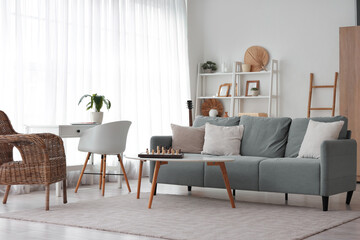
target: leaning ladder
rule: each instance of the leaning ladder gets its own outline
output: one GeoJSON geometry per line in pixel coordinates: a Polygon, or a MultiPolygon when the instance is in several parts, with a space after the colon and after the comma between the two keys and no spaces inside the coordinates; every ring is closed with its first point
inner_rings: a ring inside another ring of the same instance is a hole
{"type": "Polygon", "coordinates": [[[335,72],[335,76],[334,85],[321,85],[315,86],[313,85],[314,75],[313,73],[310,73],[310,82],[309,97],[308,106],[307,117],[309,118],[312,110],[331,110],[332,112],[332,116],[334,116],[335,112],[336,93],[337,82],[338,76],[338,72],[335,72]],[[333,102],[332,107],[328,108],[315,108],[311,107],[312,95],[312,90],[316,88],[333,88],[333,102]]]}

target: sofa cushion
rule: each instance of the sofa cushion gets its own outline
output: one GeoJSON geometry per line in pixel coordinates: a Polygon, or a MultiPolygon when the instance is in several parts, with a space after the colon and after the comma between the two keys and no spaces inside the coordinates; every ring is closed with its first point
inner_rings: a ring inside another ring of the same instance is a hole
{"type": "MultiPolygon", "coordinates": [[[[306,118],[297,118],[292,120],[289,131],[288,140],[286,147],[285,156],[286,157],[297,157],[302,143],[307,129],[308,124],[310,119],[306,118]]],[[[341,130],[339,135],[339,139],[346,139],[347,134],[348,122],[347,118],[342,116],[338,116],[334,117],[317,117],[311,118],[312,120],[320,122],[327,122],[344,121],[344,124],[341,130]]]]}
{"type": "Polygon", "coordinates": [[[287,139],[288,132],[291,121],[291,118],[266,118],[260,117],[242,116],[240,122],[241,125],[244,125],[244,132],[241,145],[241,155],[246,156],[274,157],[282,157],[284,156],[287,139]]]}
{"type": "MultiPolygon", "coordinates": [[[[169,161],[168,164],[162,165],[160,169],[158,174],[157,183],[162,183],[179,185],[196,186],[203,187],[204,181],[204,162],[173,162],[169,161]]],[[[155,162],[150,160],[150,181],[152,181],[153,177],[154,168],[155,162]]],[[[190,156],[193,154],[188,154],[186,155],[190,156]]],[[[197,153],[193,155],[198,155],[197,153]]]]}
{"type": "Polygon", "coordinates": [[[193,126],[194,127],[200,127],[208,123],[219,126],[234,126],[239,125],[240,119],[240,117],[230,117],[226,118],[220,117],[213,117],[201,116],[197,116],[194,121],[193,126]]]}
{"type": "Polygon", "coordinates": [[[242,125],[234,126],[219,126],[213,125],[209,123],[206,123],[205,128],[205,137],[203,149],[202,154],[223,155],[240,155],[240,145],[243,133],[244,128],[242,125]]]}
{"type": "MultiPolygon", "coordinates": [[[[253,190],[258,191],[259,189],[258,185],[259,173],[259,163],[266,158],[262,157],[238,156],[230,156],[230,158],[234,158],[234,162],[226,162],[226,167],[229,179],[230,185],[232,189],[247,190],[253,190]]],[[[205,162],[204,179],[204,187],[225,188],[224,182],[220,168],[216,166],[208,166],[205,162]]]]}
{"type": "Polygon", "coordinates": [[[260,162],[259,169],[259,190],[261,191],[305,194],[316,195],[320,195],[320,159],[297,158],[295,161],[293,158],[275,158],[273,159],[266,159],[260,162]]]}
{"type": "Polygon", "coordinates": [[[172,139],[172,148],[176,150],[182,149],[181,150],[182,152],[191,153],[200,153],[203,149],[204,142],[205,128],[203,127],[196,128],[194,127],[186,127],[173,124],[171,124],[172,134],[173,132],[172,139]]]}

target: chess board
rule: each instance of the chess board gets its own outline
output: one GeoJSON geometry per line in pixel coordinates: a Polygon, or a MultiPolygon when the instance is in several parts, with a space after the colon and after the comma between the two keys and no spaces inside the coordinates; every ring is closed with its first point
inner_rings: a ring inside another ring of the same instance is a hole
{"type": "Polygon", "coordinates": [[[184,157],[184,154],[183,153],[175,154],[163,153],[165,154],[159,153],[160,154],[156,153],[152,154],[153,153],[147,153],[146,152],[138,154],[138,157],[143,158],[164,158],[164,159],[168,158],[172,158],[179,159],[184,157]]]}

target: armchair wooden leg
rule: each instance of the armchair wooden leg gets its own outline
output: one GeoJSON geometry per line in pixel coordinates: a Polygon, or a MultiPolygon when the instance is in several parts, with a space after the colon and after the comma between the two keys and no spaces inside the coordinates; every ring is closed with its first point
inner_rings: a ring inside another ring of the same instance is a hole
{"type": "Polygon", "coordinates": [[[102,180],[103,166],[103,161],[104,155],[101,155],[101,161],[100,168],[99,183],[99,189],[101,189],[102,184],[102,180]]]}
{"type": "Polygon", "coordinates": [[[83,167],[80,175],[76,186],[75,193],[77,193],[79,186],[81,182],[81,180],[83,176],[85,170],[89,159],[91,155],[90,151],[87,156],[83,167]]]}
{"type": "Polygon", "coordinates": [[[67,186],[66,179],[64,179],[63,182],[63,203],[66,204],[67,202],[67,186]]]}
{"type": "Polygon", "coordinates": [[[106,155],[104,155],[103,162],[103,166],[102,181],[102,196],[104,196],[105,190],[105,184],[106,168],[106,155]]]}
{"type": "Polygon", "coordinates": [[[7,185],[6,191],[3,199],[3,204],[6,204],[8,196],[10,191],[11,185],[7,185]]]}
{"type": "Polygon", "coordinates": [[[129,192],[131,192],[131,190],[128,180],[125,169],[123,165],[122,160],[120,154],[117,155],[120,163],[121,168],[123,172],[124,176],[128,189],[129,192]]]}
{"type": "Polygon", "coordinates": [[[45,210],[48,211],[49,209],[49,197],[50,193],[49,195],[50,189],[50,184],[46,184],[45,186],[46,194],[46,203],[45,210]]]}

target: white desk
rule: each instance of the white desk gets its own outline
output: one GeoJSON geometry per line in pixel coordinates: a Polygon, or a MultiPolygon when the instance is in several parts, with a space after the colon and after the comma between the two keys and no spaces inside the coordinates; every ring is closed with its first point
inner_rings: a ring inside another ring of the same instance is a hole
{"type": "MultiPolygon", "coordinates": [[[[77,125],[25,125],[25,129],[27,134],[34,133],[40,133],[47,132],[55,134],[63,138],[79,138],[83,132],[90,128],[97,126],[96,124],[81,124],[77,125]]],[[[82,169],[83,165],[74,165],[70,166],[67,166],[67,171],[77,171],[82,169]]],[[[62,194],[61,190],[61,186],[62,182],[56,182],[56,196],[60,197],[62,194]]],[[[91,164],[87,164],[87,170],[93,171],[94,167],[94,158],[92,153],[91,158],[91,164]]],[[[120,189],[122,186],[121,175],[118,179],[120,189]]],[[[30,186],[26,185],[25,190],[27,193],[30,192],[30,186]]],[[[93,184],[93,175],[90,179],[91,184],[93,184]]]]}

